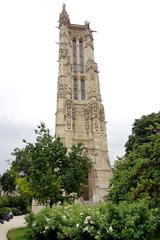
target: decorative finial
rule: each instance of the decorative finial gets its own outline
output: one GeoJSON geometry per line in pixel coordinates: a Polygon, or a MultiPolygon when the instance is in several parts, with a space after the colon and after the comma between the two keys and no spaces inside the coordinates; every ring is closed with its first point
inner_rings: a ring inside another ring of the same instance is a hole
{"type": "Polygon", "coordinates": [[[59,26],[64,25],[69,25],[70,23],[69,17],[66,10],[66,6],[64,2],[62,8],[62,13],[61,11],[59,21],[59,26]]]}
{"type": "Polygon", "coordinates": [[[66,4],[64,2],[62,8],[64,11],[66,8],[66,4]]]}
{"type": "Polygon", "coordinates": [[[88,28],[89,28],[90,22],[91,21],[86,20],[85,22],[85,26],[88,28]]]}

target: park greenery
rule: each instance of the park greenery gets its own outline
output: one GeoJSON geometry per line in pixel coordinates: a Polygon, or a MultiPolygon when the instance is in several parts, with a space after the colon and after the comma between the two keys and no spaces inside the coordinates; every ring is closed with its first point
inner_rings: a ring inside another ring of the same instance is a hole
{"type": "Polygon", "coordinates": [[[135,120],[133,125],[132,132],[125,146],[126,150],[124,157],[118,159],[115,163],[113,174],[112,186],[110,189],[109,198],[112,202],[117,204],[122,201],[126,201],[131,202],[136,201],[140,199],[146,198],[150,201],[150,205],[154,207],[160,207],[160,112],[158,113],[153,113],[147,116],[143,116],[139,119],[135,120]]]}
{"type": "Polygon", "coordinates": [[[27,236],[27,231],[25,227],[23,228],[13,229],[9,231],[7,235],[8,239],[9,240],[29,240],[27,236]]]}
{"type": "Polygon", "coordinates": [[[51,135],[49,129],[48,130],[42,122],[35,131],[36,137],[35,143],[30,143],[25,140],[23,140],[25,147],[21,149],[16,148],[12,154],[15,158],[12,163],[11,167],[2,177],[1,185],[3,190],[7,193],[12,193],[15,189],[15,185],[17,191],[22,195],[29,198],[33,198],[37,199],[39,203],[48,205],[48,203],[51,208],[54,203],[74,200],[75,197],[81,196],[85,188],[86,179],[88,174],[89,169],[91,166],[91,160],[87,157],[84,146],[80,143],[73,145],[71,149],[67,151],[67,149],[62,141],[59,137],[55,138],[51,135]]]}
{"type": "Polygon", "coordinates": [[[94,205],[88,205],[82,206],[73,204],[69,205],[57,206],[51,209],[45,208],[39,213],[35,215],[31,214],[26,217],[28,224],[28,231],[30,239],[52,239],[81,240],[99,240],[124,239],[128,240],[141,239],[146,239],[151,236],[152,232],[156,229],[157,215],[157,210],[155,209],[149,210],[147,201],[144,200],[137,203],[130,204],[123,202],[118,205],[111,203],[111,202],[94,205]]]}
{"type": "MultiPolygon", "coordinates": [[[[70,195],[76,193],[80,197],[85,188],[85,182],[91,163],[87,157],[83,145],[74,145],[70,151],[67,150],[60,138],[55,139],[50,135],[49,130],[45,128],[44,124],[41,124],[36,131],[37,140],[34,144],[25,142],[25,147],[22,149],[15,149],[13,153],[15,159],[9,171],[10,176],[6,175],[6,179],[14,180],[12,186],[16,185],[17,191],[22,195],[28,198],[33,197],[37,198],[41,203],[48,203],[51,208],[47,207],[37,214],[29,213],[26,217],[27,225],[27,239],[38,240],[49,240],[53,239],[76,240],[135,240],[146,240],[159,239],[152,236],[159,234],[160,220],[160,112],[147,115],[135,120],[133,124],[132,131],[125,146],[125,153],[123,157],[118,157],[113,168],[113,178],[111,182],[109,191],[105,199],[104,203],[83,205],[71,203],[70,195]]],[[[9,187],[8,191],[13,191],[9,187]]]]}

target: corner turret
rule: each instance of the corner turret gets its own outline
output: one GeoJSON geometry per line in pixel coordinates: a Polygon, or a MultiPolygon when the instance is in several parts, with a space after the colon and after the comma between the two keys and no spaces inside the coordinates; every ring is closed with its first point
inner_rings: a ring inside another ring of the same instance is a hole
{"type": "Polygon", "coordinates": [[[66,6],[64,3],[62,7],[62,12],[60,13],[59,22],[59,27],[61,27],[63,25],[68,25],[66,26],[70,25],[70,21],[69,16],[66,10],[66,6]]]}

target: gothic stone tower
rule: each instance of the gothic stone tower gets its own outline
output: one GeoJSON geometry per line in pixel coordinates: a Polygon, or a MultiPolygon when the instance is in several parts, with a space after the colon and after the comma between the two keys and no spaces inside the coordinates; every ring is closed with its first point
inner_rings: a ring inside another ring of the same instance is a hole
{"type": "Polygon", "coordinates": [[[92,31],[91,30],[88,21],[83,25],[75,24],[71,24],[70,20],[65,8],[64,4],[61,14],[60,12],[59,25],[60,32],[59,35],[59,71],[58,84],[57,101],[56,124],[56,136],[60,136],[63,140],[67,148],[71,148],[73,143],[82,142],[84,143],[87,150],[88,156],[93,160],[92,168],[88,177],[88,189],[85,197],[84,198],[93,202],[98,202],[102,200],[107,191],[109,185],[109,181],[112,177],[112,173],[108,156],[106,132],[106,125],[103,105],[101,99],[98,74],[98,69],[97,64],[94,60],[94,51],[92,31]]]}

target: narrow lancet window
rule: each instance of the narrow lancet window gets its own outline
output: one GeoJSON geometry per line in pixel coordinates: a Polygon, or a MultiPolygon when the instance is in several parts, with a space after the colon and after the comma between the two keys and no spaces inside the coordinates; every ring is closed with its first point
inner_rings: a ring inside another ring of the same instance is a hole
{"type": "Polygon", "coordinates": [[[84,73],[84,60],[83,47],[83,42],[81,39],[79,42],[79,47],[80,61],[80,73],[84,73]]]}
{"type": "Polygon", "coordinates": [[[81,79],[81,100],[85,100],[85,80],[81,79]]]}
{"type": "Polygon", "coordinates": [[[78,100],[78,83],[77,79],[74,79],[73,84],[73,98],[74,100],[78,100]]]}
{"type": "Polygon", "coordinates": [[[72,43],[73,45],[72,44],[72,49],[73,63],[73,71],[74,73],[77,72],[77,52],[76,39],[74,39],[72,43]]]}

